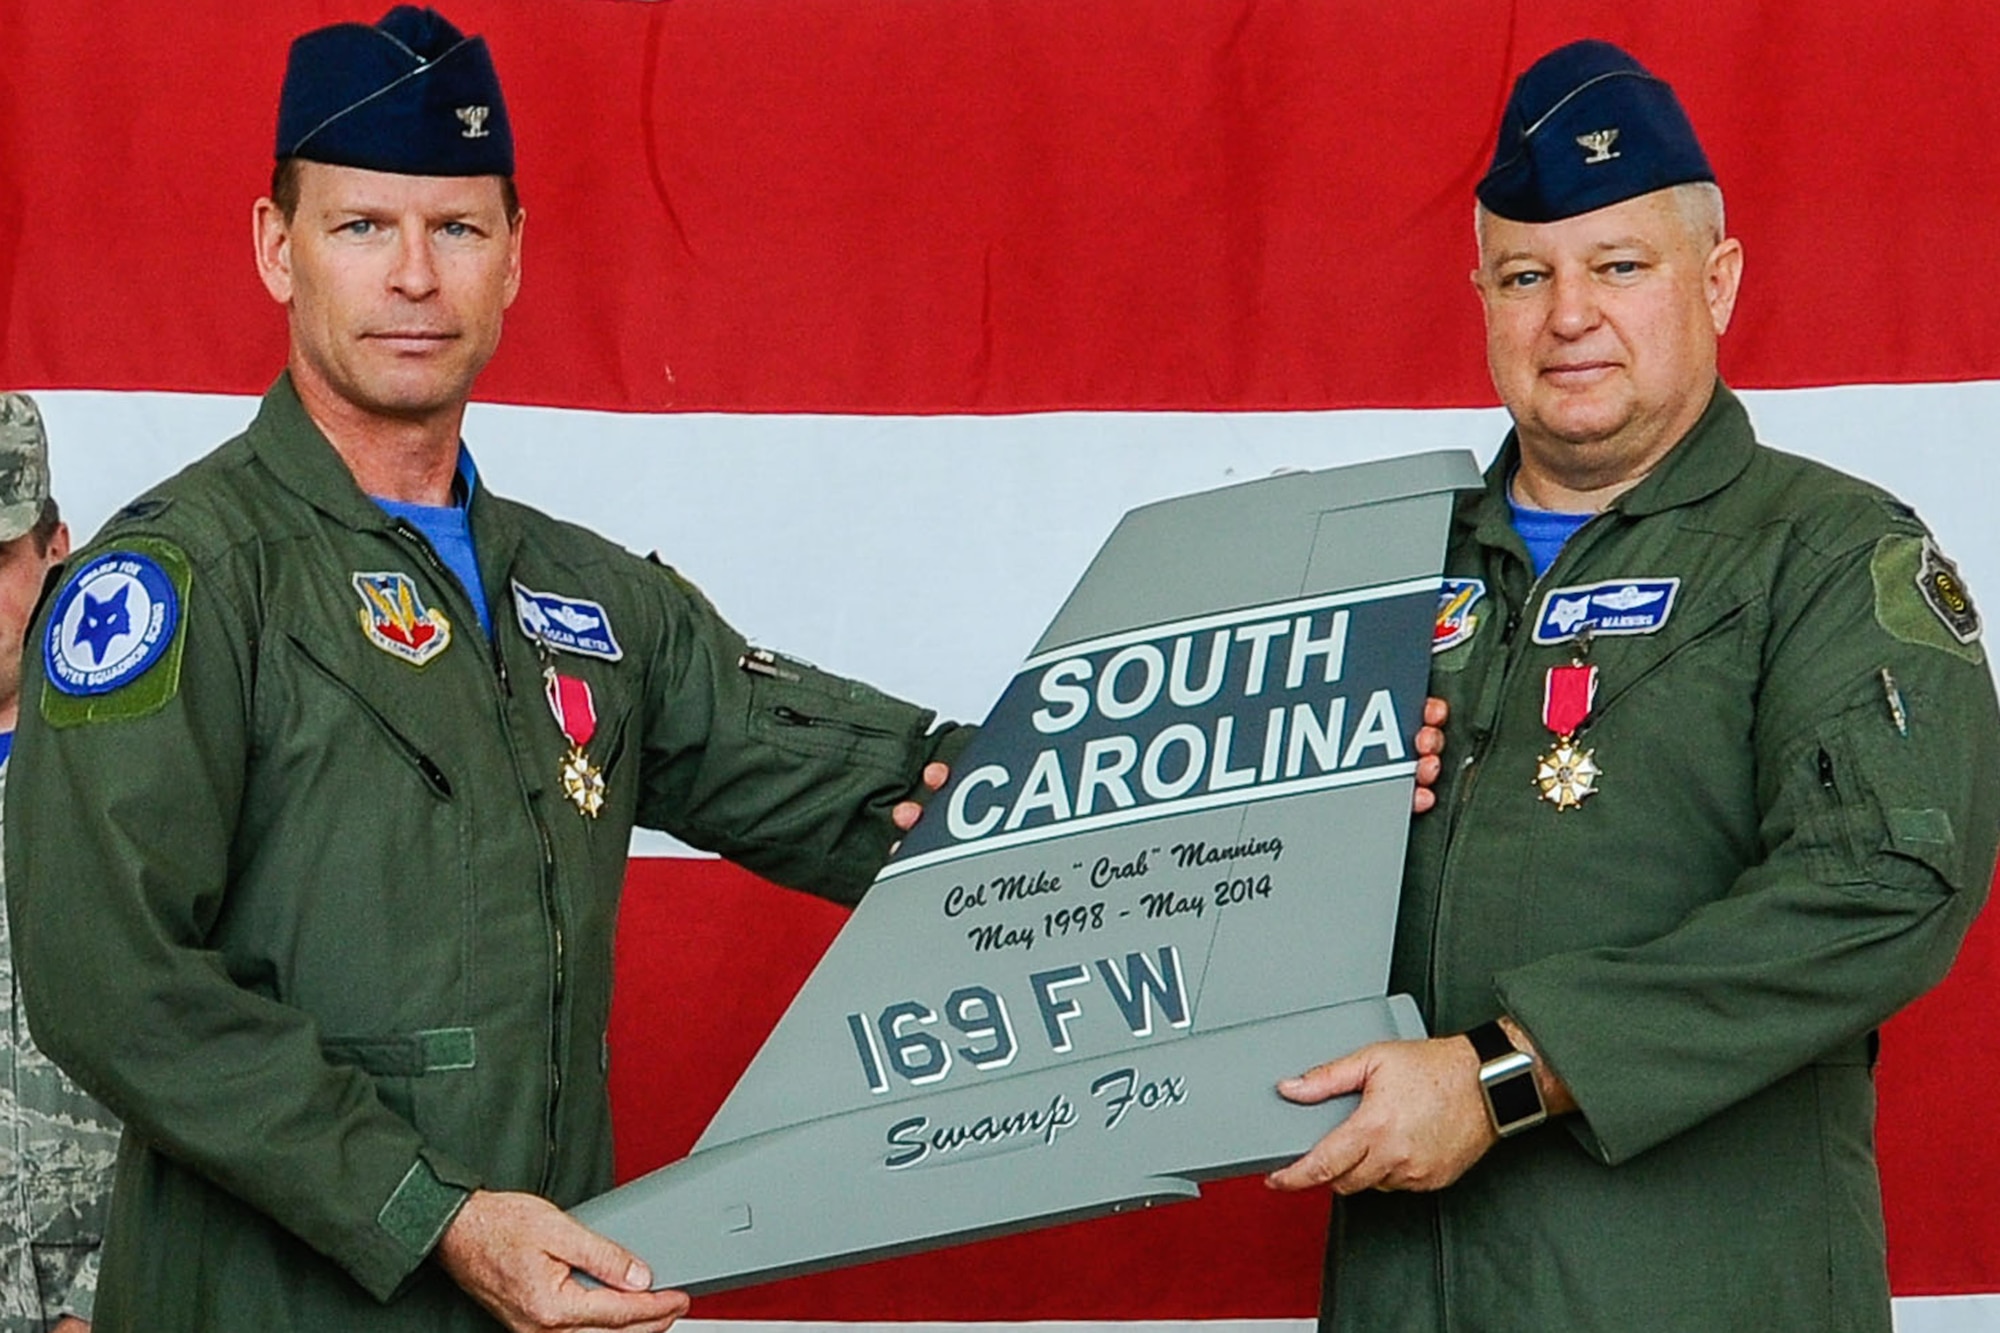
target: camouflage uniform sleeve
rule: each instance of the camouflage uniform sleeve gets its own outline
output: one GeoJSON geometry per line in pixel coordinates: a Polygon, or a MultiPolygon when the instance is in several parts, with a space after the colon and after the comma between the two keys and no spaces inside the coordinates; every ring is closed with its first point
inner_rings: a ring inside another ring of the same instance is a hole
{"type": "Polygon", "coordinates": [[[235,977],[208,938],[227,904],[248,755],[255,635],[229,578],[172,541],[120,531],[115,548],[150,561],[156,586],[146,598],[126,584],[85,589],[102,551],[80,556],[31,637],[7,817],[6,879],[22,993],[35,1039],[146,1142],[240,1198],[342,1265],[371,1293],[386,1300],[415,1272],[478,1178],[427,1147],[413,1127],[382,1104],[366,1074],[325,1060],[312,1018],[235,977]],[[170,600],[159,578],[176,588],[178,617],[153,656],[115,660],[127,641],[120,616],[170,600]],[[67,691],[48,680],[48,665],[75,672],[67,691]],[[72,660],[63,668],[48,640],[59,633],[72,660]]]}
{"type": "Polygon", "coordinates": [[[1586,1146],[1607,1163],[1625,1161],[1800,1068],[1857,1046],[1861,1037],[1943,977],[1989,890],[2000,833],[2000,711],[1969,599],[1939,564],[1929,537],[1907,512],[1883,504],[1817,546],[1808,540],[1771,596],[1772,621],[1751,744],[1757,756],[1760,858],[1721,897],[1694,911],[1675,930],[1640,945],[1556,955],[1497,977],[1500,1000],[1534,1037],[1585,1113],[1572,1127],[1586,1146]]]}
{"type": "Polygon", "coordinates": [[[971,729],[947,724],[933,729],[934,713],[788,658],[749,647],[692,585],[668,568],[648,567],[662,622],[648,676],[639,822],[723,855],[777,882],[844,902],[859,900],[898,834],[889,819],[893,806],[918,788],[923,767],[934,758],[950,762],[970,739],[971,729]]]}
{"type": "MultiPolygon", "coordinates": [[[[16,1275],[32,1270],[36,1277],[18,1301],[0,1298],[0,1327],[12,1328],[21,1303],[32,1306],[31,1326],[69,1314],[88,1322],[93,1311],[99,1252],[104,1234],[121,1127],[113,1116],[80,1089],[32,1043],[21,1020],[12,939],[4,912],[0,912],[0,971],[4,971],[6,1026],[0,1035],[11,1076],[0,1084],[0,1123],[14,1138],[13,1168],[19,1184],[8,1196],[21,1202],[21,1211],[11,1218],[6,1245],[23,1249],[16,1275]]],[[[0,799],[4,799],[7,765],[0,761],[0,799]]]]}
{"type": "MultiPolygon", "coordinates": [[[[101,1247],[101,1243],[84,1255],[56,1312],[59,1317],[72,1316],[86,1323],[92,1322],[96,1295],[101,1247]]],[[[109,1182],[107,1178],[99,1207],[109,1205],[109,1182]]]]}

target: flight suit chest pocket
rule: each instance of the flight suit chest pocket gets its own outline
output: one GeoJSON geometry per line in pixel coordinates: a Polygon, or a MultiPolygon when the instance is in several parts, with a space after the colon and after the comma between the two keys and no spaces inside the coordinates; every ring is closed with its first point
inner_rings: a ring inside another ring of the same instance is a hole
{"type": "Polygon", "coordinates": [[[1751,642],[1758,605],[1750,596],[1736,596],[1687,605],[1657,631],[1646,635],[1590,636],[1560,646],[1564,662],[1578,657],[1598,668],[1598,688],[1589,714],[1594,724],[1635,699],[1656,699],[1669,719],[1703,715],[1704,702],[1721,702],[1723,698],[1747,700],[1755,678],[1756,653],[1751,642]]]}
{"type": "MultiPolygon", "coordinates": [[[[325,1031],[336,1033],[397,1032],[464,1015],[472,988],[477,897],[470,865],[481,773],[467,765],[465,748],[445,745],[457,724],[444,710],[469,706],[448,696],[464,685],[444,676],[411,682],[371,680],[368,660],[342,660],[337,635],[289,626],[267,634],[259,661],[254,747],[238,824],[245,869],[235,882],[213,939],[234,973],[316,1017],[325,1031]]],[[[376,653],[355,634],[354,655],[376,653]]],[[[383,656],[384,669],[414,670],[383,656]]]]}
{"type": "Polygon", "coordinates": [[[327,712],[355,714],[370,727],[433,797],[448,801],[454,799],[455,787],[438,760],[416,736],[416,728],[395,716],[398,710],[356,680],[355,673],[339,669],[326,659],[330,655],[314,648],[294,633],[284,633],[281,648],[295,662],[298,686],[293,704],[309,729],[315,725],[339,731],[344,723],[326,716],[327,712]]]}

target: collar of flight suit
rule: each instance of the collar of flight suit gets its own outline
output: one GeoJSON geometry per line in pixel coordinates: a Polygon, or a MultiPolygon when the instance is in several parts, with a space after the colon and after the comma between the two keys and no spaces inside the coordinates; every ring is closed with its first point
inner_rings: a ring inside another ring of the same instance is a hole
{"type": "MultiPolygon", "coordinates": [[[[1699,420],[1640,483],[1614,500],[1609,509],[1635,518],[1699,502],[1728,486],[1748,467],[1756,447],[1755,434],[1746,410],[1730,389],[1718,378],[1709,402],[1699,420]]],[[[1485,545],[1518,549],[1525,560],[1526,549],[1514,527],[1507,497],[1507,484],[1519,463],[1518,432],[1511,429],[1492,464],[1486,470],[1484,488],[1459,507],[1457,521],[1485,545]]]]}
{"type": "MultiPolygon", "coordinates": [[[[283,371],[268,390],[246,434],[253,455],[287,489],[333,521],[353,530],[392,536],[402,525],[362,490],[350,470],[306,412],[287,371],[283,371]]],[[[483,484],[475,486],[467,511],[481,577],[491,601],[495,590],[504,590],[522,532],[505,506],[495,502],[483,484]]]]}

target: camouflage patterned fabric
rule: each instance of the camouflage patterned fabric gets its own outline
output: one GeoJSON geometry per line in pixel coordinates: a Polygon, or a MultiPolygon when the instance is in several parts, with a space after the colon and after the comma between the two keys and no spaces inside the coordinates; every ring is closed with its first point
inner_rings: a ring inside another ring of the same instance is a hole
{"type": "MultiPolygon", "coordinates": [[[[21,1007],[5,913],[0,911],[0,999],[5,1017],[0,1022],[0,1333],[42,1333],[67,1314],[89,1320],[95,1293],[99,1253],[120,1130],[116,1121],[70,1082],[32,1043],[21,1007]]],[[[0,798],[4,798],[7,765],[0,762],[0,798]]]]}
{"type": "Polygon", "coordinates": [[[0,393],[0,542],[10,541],[28,532],[37,520],[43,504],[51,492],[46,433],[40,411],[34,400],[26,393],[0,393]]]}

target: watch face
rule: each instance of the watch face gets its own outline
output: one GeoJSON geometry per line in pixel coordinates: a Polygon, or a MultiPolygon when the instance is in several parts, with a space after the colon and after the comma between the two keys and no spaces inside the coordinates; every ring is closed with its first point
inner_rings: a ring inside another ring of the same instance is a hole
{"type": "Polygon", "coordinates": [[[1487,1085],[1487,1094],[1498,1129],[1503,1134],[1523,1121],[1537,1122],[1545,1112],[1531,1071],[1524,1072],[1487,1085]]]}

